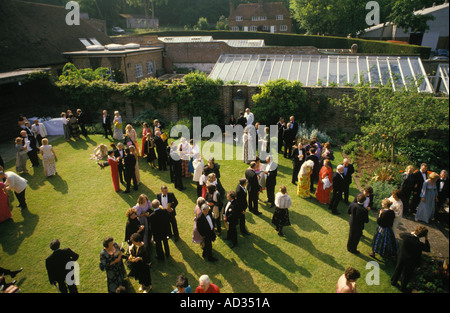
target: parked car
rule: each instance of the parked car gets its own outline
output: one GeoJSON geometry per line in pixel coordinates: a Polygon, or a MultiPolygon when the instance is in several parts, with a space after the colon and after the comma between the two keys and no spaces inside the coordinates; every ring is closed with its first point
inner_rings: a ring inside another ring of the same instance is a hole
{"type": "Polygon", "coordinates": [[[112,27],[112,29],[113,33],[118,34],[126,34],[124,30],[122,28],[118,27],[112,27]]]}
{"type": "Polygon", "coordinates": [[[449,51],[446,49],[438,49],[436,55],[439,56],[446,56],[448,57],[449,55],[449,51]]]}

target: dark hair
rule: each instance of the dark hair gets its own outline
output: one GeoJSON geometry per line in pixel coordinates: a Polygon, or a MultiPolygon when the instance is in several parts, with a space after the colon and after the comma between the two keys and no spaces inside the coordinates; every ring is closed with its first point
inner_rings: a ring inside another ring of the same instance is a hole
{"type": "Polygon", "coordinates": [[[55,250],[59,249],[60,245],[60,241],[57,239],[53,239],[50,244],[50,246],[51,250],[55,251],[55,250]]]}
{"type": "Polygon", "coordinates": [[[142,241],[142,237],[141,234],[137,233],[135,233],[130,236],[130,240],[134,242],[140,242],[142,241]]]}
{"type": "Polygon", "coordinates": [[[374,194],[372,193],[374,192],[372,187],[371,186],[367,186],[369,187],[364,188],[364,192],[365,191],[370,194],[374,194]]]}
{"type": "Polygon", "coordinates": [[[113,237],[106,237],[103,242],[103,247],[106,248],[108,247],[109,243],[114,241],[113,237]]]}
{"type": "Polygon", "coordinates": [[[245,178],[241,178],[239,181],[239,183],[241,186],[247,183],[247,179],[245,178]]]}
{"type": "Polygon", "coordinates": [[[358,203],[362,203],[366,200],[366,196],[362,193],[361,193],[357,195],[357,199],[356,197],[358,203]]]}
{"type": "Polygon", "coordinates": [[[236,199],[236,192],[233,190],[229,191],[228,191],[227,195],[231,197],[233,200],[236,199]]]}
{"type": "Polygon", "coordinates": [[[423,237],[427,236],[428,232],[428,229],[424,226],[417,226],[414,232],[418,237],[423,237]]]}
{"type": "Polygon", "coordinates": [[[348,267],[345,271],[345,277],[347,280],[351,280],[353,281],[357,280],[361,276],[359,271],[351,267],[348,267]]]}
{"type": "Polygon", "coordinates": [[[185,288],[189,286],[188,280],[186,276],[184,274],[180,274],[177,279],[176,286],[178,288],[185,288]]]}
{"type": "Polygon", "coordinates": [[[212,193],[216,190],[216,186],[211,184],[212,185],[209,185],[207,186],[208,192],[212,193]]]}

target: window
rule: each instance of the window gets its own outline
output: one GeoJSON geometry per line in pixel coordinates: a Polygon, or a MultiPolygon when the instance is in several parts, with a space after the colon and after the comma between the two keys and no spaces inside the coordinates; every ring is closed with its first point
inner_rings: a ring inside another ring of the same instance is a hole
{"type": "Polygon", "coordinates": [[[267,16],[252,16],[252,21],[263,21],[267,20],[267,16]]]}
{"type": "Polygon", "coordinates": [[[266,25],[265,24],[262,28],[263,31],[268,31],[269,29],[270,28],[266,25]]]}
{"type": "Polygon", "coordinates": [[[276,20],[283,20],[284,18],[284,16],[282,15],[276,15],[276,20]]]}
{"type": "Polygon", "coordinates": [[[135,66],[135,70],[136,78],[142,77],[143,75],[143,71],[142,64],[136,64],[135,66]]]}
{"type": "Polygon", "coordinates": [[[287,25],[281,25],[280,27],[280,31],[287,31],[288,29],[287,25]]]}
{"type": "Polygon", "coordinates": [[[236,16],[236,21],[243,21],[243,17],[241,16],[236,16]]]}
{"type": "Polygon", "coordinates": [[[239,31],[239,26],[232,26],[231,29],[233,31],[239,31]]]}
{"type": "Polygon", "coordinates": [[[257,31],[257,26],[250,26],[250,31],[257,31]]]}
{"type": "Polygon", "coordinates": [[[150,75],[154,73],[154,65],[153,61],[147,61],[146,66],[147,64],[147,74],[150,75]]]}

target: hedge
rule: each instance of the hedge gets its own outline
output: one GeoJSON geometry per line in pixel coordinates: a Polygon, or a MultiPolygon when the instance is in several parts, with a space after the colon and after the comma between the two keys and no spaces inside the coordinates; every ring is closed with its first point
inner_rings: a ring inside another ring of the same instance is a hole
{"type": "Polygon", "coordinates": [[[150,32],[139,35],[157,35],[160,37],[185,36],[211,36],[217,40],[233,39],[238,40],[264,39],[266,46],[313,46],[322,49],[350,49],[353,44],[358,44],[358,53],[384,55],[419,55],[423,59],[428,59],[432,48],[414,45],[395,43],[383,41],[369,40],[355,38],[351,38],[327,36],[316,36],[297,34],[286,34],[259,32],[251,32],[213,31],[166,31],[162,32],[150,32]]]}

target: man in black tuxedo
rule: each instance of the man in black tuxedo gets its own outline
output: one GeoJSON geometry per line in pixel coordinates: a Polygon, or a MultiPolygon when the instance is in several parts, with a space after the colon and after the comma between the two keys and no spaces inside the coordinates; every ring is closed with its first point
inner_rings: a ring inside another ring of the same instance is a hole
{"type": "Polygon", "coordinates": [[[113,134],[111,126],[111,117],[107,112],[107,110],[103,110],[102,121],[102,126],[104,130],[105,138],[108,138],[108,134],[112,135],[111,136],[112,138],[113,134]]]}
{"type": "Polygon", "coordinates": [[[155,241],[156,255],[157,259],[164,260],[164,254],[166,257],[170,257],[170,250],[168,240],[170,233],[170,218],[168,210],[164,209],[161,204],[160,201],[156,199],[152,201],[152,208],[155,210],[149,215],[150,228],[152,231],[153,237],[154,243],[155,241]],[[164,245],[164,250],[162,249],[164,245]]]}
{"type": "Polygon", "coordinates": [[[421,200],[420,196],[423,184],[427,179],[428,177],[427,173],[428,167],[426,163],[422,163],[420,167],[420,170],[416,172],[413,174],[414,180],[413,194],[410,205],[409,209],[411,214],[414,214],[421,200]]]}
{"type": "Polygon", "coordinates": [[[293,149],[292,156],[293,166],[292,183],[297,186],[298,180],[298,174],[303,163],[305,162],[306,158],[306,150],[303,146],[300,140],[299,139],[298,145],[293,149]]]}
{"type": "Polygon", "coordinates": [[[237,120],[237,124],[242,126],[242,127],[244,130],[247,125],[247,120],[244,116],[244,112],[242,111],[240,111],[239,114],[239,118],[237,120]]]}
{"type": "Polygon", "coordinates": [[[337,166],[337,170],[333,175],[333,183],[332,181],[333,194],[329,205],[329,209],[333,212],[331,213],[336,215],[339,214],[337,210],[338,205],[341,199],[342,199],[342,195],[344,191],[345,186],[345,182],[343,174],[344,169],[342,164],[341,164],[337,166]]]}
{"type": "Polygon", "coordinates": [[[438,201],[436,205],[437,212],[444,207],[444,206],[449,204],[449,183],[448,174],[446,170],[442,170],[440,174],[440,178],[437,180],[436,184],[438,192],[438,201]]]}
{"type": "Polygon", "coordinates": [[[310,178],[310,192],[313,193],[314,189],[314,183],[318,182],[320,170],[319,159],[316,154],[316,149],[312,147],[307,152],[306,161],[310,160],[313,161],[314,165],[310,178]]]}
{"type": "Polygon", "coordinates": [[[350,163],[349,159],[345,158],[342,164],[344,168],[343,171],[345,185],[344,183],[344,192],[343,190],[344,196],[344,202],[349,205],[348,197],[349,199],[349,188],[352,182],[352,176],[354,172],[354,168],[353,164],[350,163]]]}
{"type": "Polygon", "coordinates": [[[245,235],[250,235],[250,233],[246,230],[245,223],[245,213],[248,206],[247,197],[247,188],[246,190],[247,183],[247,179],[245,178],[241,178],[235,192],[236,196],[235,205],[235,209],[238,221],[240,228],[240,232],[245,235]]]}
{"type": "Polygon", "coordinates": [[[216,237],[214,230],[214,225],[210,212],[209,214],[210,209],[209,205],[205,203],[201,206],[202,213],[197,220],[197,229],[201,236],[203,236],[204,240],[203,254],[202,255],[205,260],[212,262],[219,260],[217,258],[213,257],[212,252],[212,242],[215,241],[216,237]]]}
{"type": "Polygon", "coordinates": [[[286,125],[283,117],[280,117],[279,121],[277,122],[278,134],[278,152],[279,154],[282,150],[283,144],[283,135],[285,128],[286,130],[286,125]]]}
{"type": "Polygon", "coordinates": [[[364,224],[369,222],[368,211],[363,205],[366,199],[365,194],[361,193],[357,195],[355,202],[350,203],[348,210],[348,214],[350,214],[349,226],[350,226],[348,239],[347,246],[347,250],[351,253],[356,254],[360,252],[357,249],[364,228],[364,224]]]}
{"type": "Polygon", "coordinates": [[[78,293],[77,286],[74,281],[66,281],[67,276],[71,271],[71,269],[66,269],[66,265],[70,262],[78,261],[79,255],[74,252],[69,248],[64,249],[60,249],[60,243],[58,239],[54,239],[50,244],[50,247],[53,252],[46,260],[46,267],[50,283],[51,284],[57,286],[61,293],[67,293],[68,291],[71,293],[78,293]]]}
{"type": "Polygon", "coordinates": [[[176,189],[177,189],[181,191],[185,189],[183,184],[182,177],[182,161],[181,157],[178,152],[176,146],[173,141],[170,146],[167,148],[169,152],[168,160],[167,163],[169,166],[171,182],[173,182],[176,189]]]}
{"type": "Polygon", "coordinates": [[[82,135],[86,138],[88,138],[87,132],[85,127],[87,122],[86,115],[82,111],[81,109],[77,109],[77,117],[78,123],[80,127],[82,135]]]}
{"type": "Polygon", "coordinates": [[[125,156],[123,160],[124,166],[124,176],[126,183],[126,191],[124,191],[124,193],[128,193],[130,192],[131,182],[133,179],[133,188],[134,190],[138,190],[137,180],[136,177],[135,172],[136,160],[135,156],[129,151],[128,147],[125,151],[125,156]]]}
{"type": "Polygon", "coordinates": [[[161,188],[161,193],[157,193],[157,199],[162,207],[169,213],[169,220],[170,224],[169,231],[169,237],[174,237],[175,242],[179,240],[179,233],[177,225],[176,214],[176,208],[178,204],[178,201],[173,193],[168,191],[168,187],[164,185],[161,188]]]}
{"type": "Polygon", "coordinates": [[[271,156],[267,156],[266,160],[267,164],[265,169],[264,174],[266,174],[266,186],[268,201],[271,205],[270,208],[274,207],[275,205],[275,189],[276,185],[277,169],[278,165],[273,161],[273,157],[271,156]]]}
{"type": "Polygon", "coordinates": [[[237,244],[237,231],[236,227],[238,222],[238,210],[235,206],[236,202],[235,198],[236,198],[236,191],[229,191],[227,194],[227,199],[228,201],[225,207],[224,216],[224,222],[227,226],[227,240],[231,240],[232,244],[231,248],[234,248],[237,244]]]}
{"type": "Polygon", "coordinates": [[[252,161],[249,168],[245,171],[245,176],[247,180],[248,184],[248,201],[249,211],[256,215],[260,215],[262,214],[258,209],[258,193],[259,193],[261,189],[256,172],[255,171],[256,165],[256,161],[252,161]]]}
{"type": "MultiPolygon", "coordinates": [[[[20,134],[23,139],[23,145],[25,146],[27,140],[29,147],[28,145],[29,149],[27,151],[28,158],[29,158],[32,164],[32,167],[39,167],[40,163],[39,162],[37,143],[37,142],[34,136],[31,131],[28,127],[24,127],[26,128],[20,132],[20,134]]],[[[29,122],[27,122],[27,123],[29,126],[29,122]]]]}
{"type": "Polygon", "coordinates": [[[124,184],[124,162],[123,162],[125,155],[125,151],[123,148],[123,144],[119,142],[116,147],[116,149],[113,149],[114,153],[114,155],[118,161],[117,163],[118,165],[118,169],[119,179],[121,184],[124,184]]]}
{"type": "Polygon", "coordinates": [[[299,126],[298,122],[295,121],[295,117],[294,116],[290,116],[290,122],[288,122],[292,125],[290,126],[293,131],[294,135],[294,140],[296,136],[299,128],[299,126]]]}
{"type": "Polygon", "coordinates": [[[154,143],[155,143],[158,161],[158,167],[160,171],[166,171],[167,169],[167,154],[166,145],[164,141],[161,137],[161,133],[162,132],[158,131],[155,134],[154,139],[154,143]]]}
{"type": "Polygon", "coordinates": [[[290,123],[288,123],[286,129],[285,128],[283,132],[284,152],[284,157],[286,158],[290,158],[291,156],[295,138],[296,132],[295,134],[290,123]]]}
{"type": "Polygon", "coordinates": [[[420,265],[421,259],[422,251],[430,252],[430,245],[428,239],[428,229],[423,226],[417,226],[414,232],[410,234],[408,233],[404,233],[400,234],[401,241],[398,252],[397,259],[397,263],[393,274],[391,278],[391,284],[398,287],[398,281],[401,277],[401,283],[400,290],[404,292],[407,291],[407,286],[413,274],[415,268],[420,265]],[[425,242],[421,243],[420,238],[425,238],[425,242]]]}

